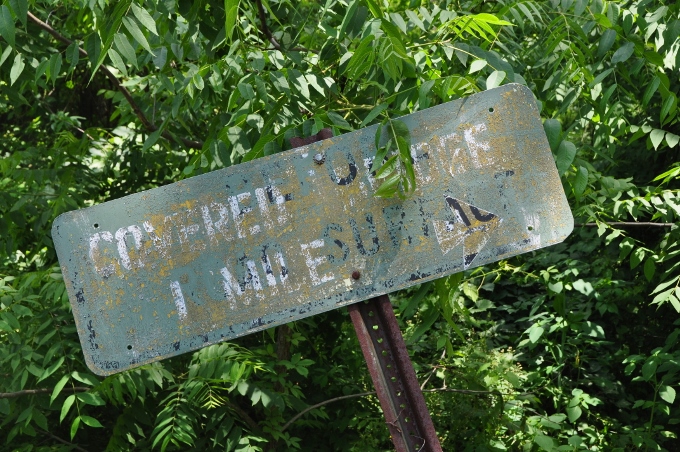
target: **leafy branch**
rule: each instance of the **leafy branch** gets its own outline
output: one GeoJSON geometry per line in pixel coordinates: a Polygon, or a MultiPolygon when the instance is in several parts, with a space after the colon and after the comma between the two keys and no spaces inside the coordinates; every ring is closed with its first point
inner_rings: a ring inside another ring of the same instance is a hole
{"type": "Polygon", "coordinates": [[[371,168],[375,178],[384,180],[373,196],[387,198],[397,195],[403,199],[412,194],[416,187],[416,182],[412,159],[410,154],[411,140],[410,131],[404,122],[400,120],[393,120],[388,117],[377,128],[375,139],[375,144],[377,151],[371,168]],[[380,146],[383,136],[386,132],[386,141],[384,145],[380,146]]]}
{"type": "MultiPolygon", "coordinates": [[[[103,65],[99,65],[96,69],[104,74],[125,98],[137,117],[149,132],[155,132],[159,128],[150,120],[146,116],[134,99],[129,91],[108,68],[103,65]]],[[[70,46],[74,42],[64,36],[48,24],[37,17],[29,11],[27,14],[27,18],[42,29],[46,31],[56,39],[61,42],[70,46]]],[[[181,137],[176,137],[166,130],[162,130],[161,136],[171,141],[180,142],[185,146],[192,149],[202,149],[203,145],[203,141],[196,141],[181,137]]],[[[78,46],[78,53],[85,58],[89,58],[88,52],[78,46]]]]}

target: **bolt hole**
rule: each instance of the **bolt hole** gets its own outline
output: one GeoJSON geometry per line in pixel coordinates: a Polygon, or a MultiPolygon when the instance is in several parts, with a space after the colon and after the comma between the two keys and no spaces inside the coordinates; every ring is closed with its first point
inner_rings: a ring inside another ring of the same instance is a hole
{"type": "Polygon", "coordinates": [[[99,224],[98,223],[94,223],[94,228],[98,228],[99,226],[99,224]]]}
{"type": "Polygon", "coordinates": [[[372,317],[374,316],[374,312],[373,311],[369,311],[368,315],[370,316],[368,317],[372,317]]]}
{"type": "Polygon", "coordinates": [[[528,226],[528,228],[526,228],[530,231],[533,231],[534,228],[532,226],[528,226]]]}
{"type": "Polygon", "coordinates": [[[128,345],[127,348],[128,350],[132,350],[132,345],[128,345]]]}
{"type": "Polygon", "coordinates": [[[383,350],[382,353],[383,356],[387,356],[387,351],[385,350],[383,350]]]}
{"type": "Polygon", "coordinates": [[[378,325],[374,325],[372,328],[374,329],[372,330],[378,330],[379,328],[379,326],[378,325]]]}
{"type": "Polygon", "coordinates": [[[406,424],[407,423],[411,420],[407,417],[405,419],[406,424]]]}
{"type": "Polygon", "coordinates": [[[397,380],[396,377],[391,377],[391,381],[394,382],[397,380]]]}
{"type": "Polygon", "coordinates": [[[494,108],[492,107],[487,110],[491,113],[495,112],[494,111],[494,108]]]}

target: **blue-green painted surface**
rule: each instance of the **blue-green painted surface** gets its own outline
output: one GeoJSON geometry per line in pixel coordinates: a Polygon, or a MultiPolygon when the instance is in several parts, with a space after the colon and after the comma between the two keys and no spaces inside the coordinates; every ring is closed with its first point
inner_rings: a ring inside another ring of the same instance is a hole
{"type": "Polygon", "coordinates": [[[93,371],[103,376],[389,292],[563,241],[573,229],[573,221],[531,92],[521,85],[508,85],[402,117],[411,130],[418,189],[408,200],[374,198],[372,194],[379,184],[370,175],[375,126],[299,148],[59,216],[53,226],[53,236],[87,362],[93,371]],[[325,155],[323,165],[313,162],[317,153],[325,155]]]}

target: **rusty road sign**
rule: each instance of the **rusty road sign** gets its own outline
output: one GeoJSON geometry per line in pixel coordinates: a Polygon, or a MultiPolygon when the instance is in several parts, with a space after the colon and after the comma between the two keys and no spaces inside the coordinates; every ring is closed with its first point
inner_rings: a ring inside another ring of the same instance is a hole
{"type": "Polygon", "coordinates": [[[524,86],[511,84],[403,117],[412,134],[411,150],[419,188],[408,200],[374,198],[372,194],[379,184],[370,174],[375,126],[112,201],[59,216],[53,226],[53,236],[87,362],[95,374],[106,375],[390,292],[442,276],[561,242],[573,230],[573,220],[531,92],[524,86]]]}

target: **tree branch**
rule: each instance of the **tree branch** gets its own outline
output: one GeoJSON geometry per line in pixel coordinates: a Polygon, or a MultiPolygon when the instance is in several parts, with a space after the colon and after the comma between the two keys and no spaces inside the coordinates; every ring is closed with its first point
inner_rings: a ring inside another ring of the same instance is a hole
{"type": "MultiPolygon", "coordinates": [[[[281,428],[281,432],[285,431],[288,427],[309,411],[334,402],[354,398],[363,397],[376,394],[376,391],[370,391],[356,394],[352,394],[333,398],[308,407],[303,410],[291,419],[281,428]]],[[[449,388],[444,387],[442,388],[437,388],[425,390],[422,390],[423,393],[428,392],[452,392],[466,394],[486,394],[499,396],[502,401],[503,399],[503,394],[498,391],[491,391],[469,390],[449,388]]],[[[519,395],[526,395],[531,393],[520,393],[519,395]]]]}
{"type": "Polygon", "coordinates": [[[285,431],[287,428],[302,416],[308,412],[314,409],[318,408],[327,404],[342,400],[361,397],[376,394],[376,391],[367,392],[342,396],[330,399],[308,407],[296,415],[290,420],[281,428],[281,432],[285,431]]]}
{"type": "MultiPolygon", "coordinates": [[[[644,222],[602,222],[602,223],[610,226],[626,228],[627,227],[672,227],[676,223],[666,223],[644,222]]],[[[577,227],[598,227],[598,223],[575,223],[574,226],[577,227]]]]}
{"type": "MultiPolygon", "coordinates": [[[[113,83],[116,88],[125,98],[138,118],[146,129],[151,132],[158,130],[155,124],[147,118],[141,109],[134,100],[128,89],[122,85],[115,75],[104,65],[100,65],[98,69],[101,72],[113,83]]],[[[57,40],[67,45],[71,45],[74,42],[62,35],[52,27],[38,18],[29,11],[26,16],[34,23],[54,37],[57,40]]],[[[188,148],[197,149],[202,149],[204,142],[191,140],[182,137],[176,138],[165,129],[160,135],[169,140],[177,142],[178,140],[188,148]]],[[[79,54],[88,59],[88,53],[79,46],[79,54]]]]}
{"type": "Polygon", "coordinates": [[[261,31],[277,50],[282,50],[282,47],[274,37],[268,27],[266,20],[265,11],[261,0],[256,0],[257,7],[258,11],[258,16],[261,23],[261,31]]]}
{"type": "MultiPolygon", "coordinates": [[[[14,392],[4,393],[0,393],[0,399],[16,398],[28,395],[42,394],[47,393],[52,393],[54,389],[52,388],[42,388],[40,389],[31,389],[14,392]]],[[[86,392],[91,388],[85,387],[66,387],[61,390],[64,392],[86,392]]]]}
{"type": "Polygon", "coordinates": [[[49,432],[39,428],[36,430],[65,445],[69,446],[74,449],[80,452],[88,452],[87,450],[74,444],[63,439],[49,432]]]}
{"type": "MultiPolygon", "coordinates": [[[[256,0],[257,7],[258,11],[258,17],[261,23],[261,31],[274,47],[275,48],[270,50],[276,50],[283,51],[283,48],[273,35],[268,27],[266,19],[265,10],[261,0],[256,0]]],[[[318,55],[318,51],[310,49],[303,47],[295,47],[288,50],[299,51],[305,51],[314,53],[318,55]]]]}

